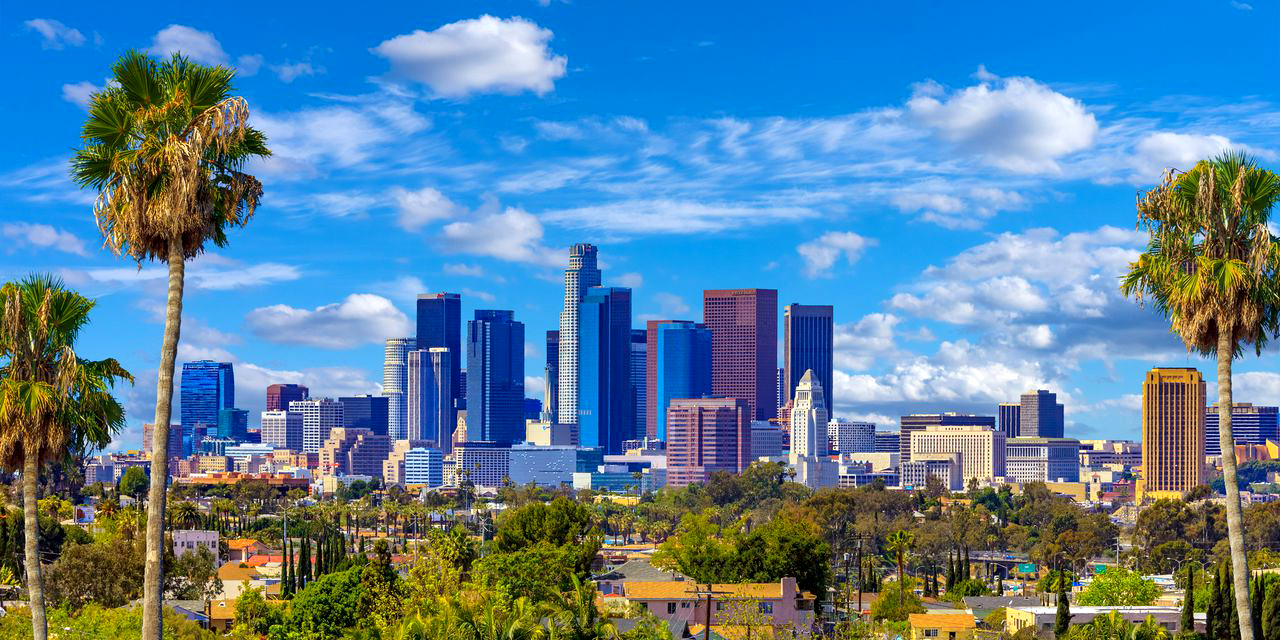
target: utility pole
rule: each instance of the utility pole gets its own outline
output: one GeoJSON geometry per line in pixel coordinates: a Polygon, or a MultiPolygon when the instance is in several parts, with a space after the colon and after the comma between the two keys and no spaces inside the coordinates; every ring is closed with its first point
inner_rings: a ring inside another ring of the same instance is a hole
{"type": "Polygon", "coordinates": [[[862,562],[863,538],[860,537],[856,539],[855,547],[856,546],[858,570],[858,602],[857,615],[859,619],[861,618],[863,585],[863,569],[862,562]]]}

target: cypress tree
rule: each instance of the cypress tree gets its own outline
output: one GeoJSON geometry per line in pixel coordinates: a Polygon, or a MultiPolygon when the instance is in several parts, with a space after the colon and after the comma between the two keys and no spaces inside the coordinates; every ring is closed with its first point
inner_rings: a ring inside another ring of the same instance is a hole
{"type": "Polygon", "coordinates": [[[954,587],[955,581],[955,564],[952,551],[949,551],[947,561],[948,562],[945,586],[949,592],[954,587]]]}
{"type": "Polygon", "coordinates": [[[1219,629],[1221,614],[1219,603],[1220,582],[1221,578],[1219,571],[1215,571],[1213,575],[1209,590],[1206,617],[1206,631],[1205,635],[1208,640],[1219,640],[1221,637],[1219,629]]]}
{"type": "Polygon", "coordinates": [[[326,537],[322,529],[317,536],[317,552],[316,573],[317,577],[328,573],[326,546],[326,537]]]}
{"type": "Polygon", "coordinates": [[[1280,640],[1280,585],[1273,581],[1269,581],[1264,587],[1264,596],[1261,616],[1263,620],[1263,640],[1280,640]]]}
{"type": "Polygon", "coordinates": [[[1181,616],[1180,625],[1182,633],[1190,633],[1194,632],[1194,567],[1188,567],[1187,572],[1187,580],[1183,605],[1181,616]]]}
{"type": "Polygon", "coordinates": [[[1250,601],[1255,613],[1251,617],[1252,634],[1255,639],[1262,638],[1262,617],[1260,609],[1264,600],[1264,588],[1265,590],[1264,574],[1259,574],[1254,581],[1254,587],[1251,591],[1251,596],[1250,601]]]}
{"type": "Polygon", "coordinates": [[[964,582],[971,579],[971,570],[969,552],[967,545],[964,549],[964,563],[962,573],[964,582]]]}
{"type": "Polygon", "coordinates": [[[1233,581],[1233,572],[1229,564],[1224,561],[1224,569],[1225,573],[1224,586],[1222,597],[1224,602],[1229,603],[1228,628],[1231,640],[1240,640],[1240,629],[1238,621],[1238,611],[1236,605],[1236,600],[1232,589],[1233,581]]]}
{"type": "Polygon", "coordinates": [[[1070,619],[1071,617],[1066,587],[1069,581],[1066,572],[1060,574],[1058,581],[1057,600],[1057,606],[1054,630],[1055,638],[1062,640],[1067,636],[1070,628],[1070,619]]]}
{"type": "Polygon", "coordinates": [[[288,599],[291,597],[293,589],[293,581],[291,567],[291,557],[289,541],[286,539],[284,543],[284,554],[281,581],[281,594],[283,598],[288,599]]]}
{"type": "Polygon", "coordinates": [[[311,579],[311,569],[310,554],[309,537],[304,534],[301,538],[301,553],[298,566],[299,573],[298,586],[299,590],[304,589],[306,585],[311,579]]]}

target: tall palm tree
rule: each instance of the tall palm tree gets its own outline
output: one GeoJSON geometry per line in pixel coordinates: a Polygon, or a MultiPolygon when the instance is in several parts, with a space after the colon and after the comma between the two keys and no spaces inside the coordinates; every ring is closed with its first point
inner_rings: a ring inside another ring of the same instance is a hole
{"type": "MultiPolygon", "coordinates": [[[[167,263],[169,283],[165,326],[158,378],[152,452],[168,452],[173,378],[180,330],[186,260],[199,255],[209,241],[224,247],[228,226],[243,226],[251,217],[263,192],[261,182],[241,170],[249,159],[269,155],[264,134],[248,126],[249,110],[245,99],[231,94],[234,69],[196,64],[178,54],[162,62],[138,51],[127,52],[113,65],[111,83],[93,96],[82,133],[83,146],[72,159],[72,176],[82,186],[98,191],[94,214],[107,246],[118,254],[124,254],[138,262],[157,260],[167,263]]],[[[143,638],[159,640],[162,626],[161,599],[163,584],[164,500],[167,475],[166,455],[153,455],[148,519],[143,621],[143,638]]]]}
{"type": "Polygon", "coordinates": [[[64,288],[61,282],[49,276],[32,276],[0,287],[0,296],[3,300],[3,318],[0,322],[0,466],[7,471],[21,470],[25,527],[25,564],[34,639],[43,640],[48,636],[38,544],[37,492],[40,472],[49,461],[63,459],[74,446],[89,450],[105,447],[124,422],[123,409],[109,392],[117,380],[133,378],[113,359],[94,361],[80,358],[73,349],[80,330],[86,325],[95,302],[64,288]]]}
{"type": "Polygon", "coordinates": [[[200,514],[196,505],[189,501],[183,501],[176,504],[173,509],[170,517],[172,525],[176,527],[192,528],[200,522],[200,514]]]}
{"type": "Polygon", "coordinates": [[[899,530],[889,535],[886,540],[886,549],[895,556],[898,573],[900,608],[904,603],[906,586],[904,570],[906,557],[914,545],[914,533],[903,530],[899,530]]]}
{"type": "Polygon", "coordinates": [[[1122,279],[1122,292],[1142,302],[1149,300],[1189,350],[1218,358],[1219,428],[1223,463],[1229,543],[1241,640],[1253,640],[1246,555],[1232,424],[1232,361],[1250,343],[1259,355],[1270,337],[1280,329],[1280,246],[1268,226],[1271,210],[1280,197],[1280,176],[1259,167],[1247,155],[1229,152],[1200,162],[1187,172],[1167,171],[1160,185],[1142,195],[1138,202],[1139,222],[1150,234],[1148,247],[1122,279]]]}
{"type": "Polygon", "coordinates": [[[565,594],[554,590],[551,595],[554,612],[550,619],[549,635],[556,640],[607,640],[619,637],[619,633],[615,625],[602,615],[596,601],[597,592],[593,583],[582,583],[577,575],[572,575],[572,589],[565,594]]]}

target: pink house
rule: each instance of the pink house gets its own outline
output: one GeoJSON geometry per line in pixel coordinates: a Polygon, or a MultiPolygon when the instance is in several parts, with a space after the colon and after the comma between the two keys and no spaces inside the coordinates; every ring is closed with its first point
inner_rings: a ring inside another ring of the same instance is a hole
{"type": "MultiPolygon", "coordinates": [[[[799,590],[795,579],[788,577],[777,583],[710,584],[711,620],[712,626],[749,624],[753,625],[770,624],[776,629],[806,630],[812,627],[814,620],[815,595],[799,590]]],[[[621,596],[630,602],[642,604],[656,617],[668,622],[700,627],[705,623],[707,611],[707,585],[690,582],[644,582],[630,581],[621,584],[622,590],[621,596]]]]}

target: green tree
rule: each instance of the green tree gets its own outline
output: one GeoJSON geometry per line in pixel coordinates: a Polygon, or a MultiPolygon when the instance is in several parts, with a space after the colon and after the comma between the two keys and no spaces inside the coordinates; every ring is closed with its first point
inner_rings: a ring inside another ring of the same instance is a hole
{"type": "Polygon", "coordinates": [[[126,52],[114,65],[108,86],[91,97],[89,114],[82,129],[83,146],[72,159],[72,175],[78,184],[99,192],[93,212],[107,244],[116,254],[125,254],[139,263],[155,259],[168,264],[169,284],[164,337],[158,374],[153,451],[148,526],[143,639],[161,640],[165,490],[173,379],[181,321],[185,261],[201,253],[209,241],[224,247],[227,227],[244,225],[251,217],[263,192],[261,182],[242,171],[248,159],[269,155],[264,134],[248,126],[249,110],[245,99],[232,95],[233,68],[203,66],[178,55],[161,62],[137,51],[126,52]]]}
{"type": "Polygon", "coordinates": [[[913,580],[907,578],[906,581],[892,581],[883,584],[876,598],[871,604],[871,615],[874,620],[881,621],[892,621],[901,622],[907,620],[907,616],[912,613],[924,613],[925,609],[921,600],[914,592],[913,580]]]}
{"type": "Polygon", "coordinates": [[[602,543],[602,537],[594,525],[591,512],[587,507],[559,496],[550,503],[531,503],[506,513],[499,519],[497,534],[494,539],[496,550],[503,553],[523,550],[543,542],[559,547],[571,547],[575,553],[574,571],[585,579],[589,574],[591,564],[602,543]]]}
{"type": "Polygon", "coordinates": [[[263,589],[254,587],[247,587],[241,591],[235,602],[235,624],[237,628],[258,635],[266,635],[272,626],[280,623],[283,619],[281,609],[268,603],[263,596],[263,589]]]}
{"type": "Polygon", "coordinates": [[[171,570],[166,573],[166,597],[177,600],[189,600],[210,601],[222,591],[222,582],[218,576],[218,560],[211,551],[203,546],[183,553],[175,558],[170,554],[166,561],[171,570]]]}
{"type": "Polygon", "coordinates": [[[1280,197],[1280,178],[1241,153],[1228,153],[1200,162],[1186,173],[1168,172],[1160,185],[1144,194],[1138,202],[1139,219],[1151,236],[1147,249],[1131,266],[1122,283],[1122,290],[1140,301],[1150,300],[1157,311],[1169,319],[1172,328],[1188,349],[1217,357],[1219,420],[1230,554],[1233,567],[1234,599],[1241,640],[1254,640],[1249,599],[1247,558],[1237,476],[1232,419],[1232,363],[1244,345],[1252,345],[1260,355],[1269,337],[1280,330],[1280,251],[1269,227],[1271,209],[1280,197]]]}
{"type": "Polygon", "coordinates": [[[1280,640],[1280,585],[1273,581],[1268,583],[1262,603],[1262,640],[1280,640]]]}
{"type": "Polygon", "coordinates": [[[69,450],[105,446],[124,423],[123,409],[110,393],[116,381],[133,379],[114,359],[95,361],[79,357],[74,348],[80,331],[87,323],[95,302],[65,288],[60,280],[47,276],[30,276],[0,287],[4,307],[0,330],[0,466],[9,472],[21,470],[25,529],[25,565],[34,637],[38,640],[47,638],[47,620],[38,547],[38,489],[40,472],[48,462],[66,457],[69,450]]]}
{"type": "Polygon", "coordinates": [[[1144,579],[1136,572],[1117,566],[1107,568],[1106,572],[1096,575],[1090,583],[1077,597],[1077,602],[1082,605],[1093,606],[1149,606],[1159,597],[1161,590],[1155,582],[1144,579]]]}
{"type": "Polygon", "coordinates": [[[296,594],[291,605],[286,627],[302,637],[323,640],[342,637],[345,630],[357,624],[362,596],[361,589],[361,568],[354,568],[346,571],[328,574],[312,582],[296,594]]]}
{"type": "Polygon", "coordinates": [[[119,485],[119,491],[122,495],[126,495],[138,499],[145,493],[148,487],[149,483],[146,473],[141,467],[135,466],[130,466],[121,477],[119,485]]]}
{"type": "Polygon", "coordinates": [[[143,557],[141,547],[133,541],[116,538],[96,542],[92,544],[71,546],[48,568],[48,600],[59,606],[77,610],[91,603],[110,608],[123,606],[142,595],[143,557]]]}
{"type": "Polygon", "coordinates": [[[1057,594],[1056,612],[1054,630],[1055,638],[1062,639],[1066,637],[1070,628],[1070,621],[1071,617],[1067,585],[1071,582],[1069,579],[1059,580],[1059,586],[1057,594]]]}
{"type": "MultiPolygon", "coordinates": [[[[900,530],[890,535],[887,541],[886,549],[894,556],[897,567],[898,579],[899,584],[903,584],[905,577],[905,561],[914,543],[914,534],[905,530],[900,530]]],[[[899,592],[900,599],[906,590],[901,588],[899,592]]],[[[904,602],[899,602],[900,606],[904,606],[904,602]]]]}
{"type": "Polygon", "coordinates": [[[1186,570],[1187,574],[1186,584],[1184,590],[1184,599],[1180,621],[1181,628],[1185,631],[1194,631],[1194,625],[1195,578],[1195,571],[1198,567],[1194,565],[1189,565],[1186,570]]]}
{"type": "Polygon", "coordinates": [[[618,630],[608,619],[602,615],[597,604],[597,592],[593,583],[581,581],[575,574],[572,578],[572,588],[564,593],[557,591],[550,594],[553,612],[554,637],[558,640],[604,640],[618,637],[618,630]]]}

